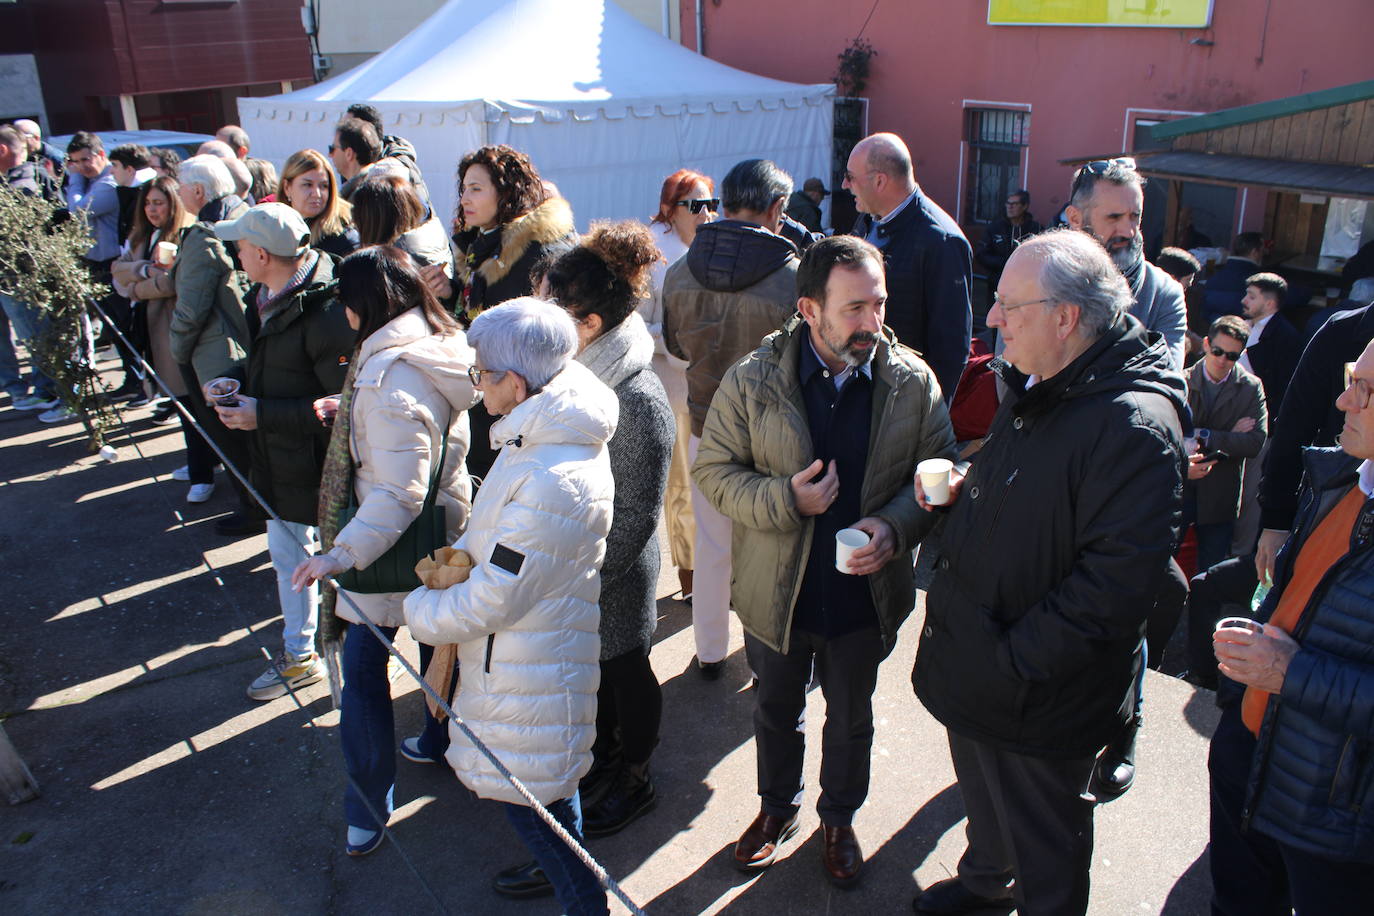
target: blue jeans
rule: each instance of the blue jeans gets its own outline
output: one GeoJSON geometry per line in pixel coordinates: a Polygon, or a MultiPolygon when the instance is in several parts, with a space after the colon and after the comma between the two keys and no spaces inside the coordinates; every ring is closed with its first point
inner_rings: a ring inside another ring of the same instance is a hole
{"type": "MultiPolygon", "coordinates": [[[[13,329],[14,336],[31,348],[30,341],[39,336],[43,329],[42,316],[40,312],[9,296],[0,293],[0,306],[13,329]]],[[[56,386],[51,378],[42,372],[31,352],[31,374],[30,381],[35,394],[50,399],[55,396],[56,386]]],[[[18,369],[16,356],[15,361],[16,376],[18,369]]],[[[13,346],[11,342],[9,349],[13,354],[13,346]]]]}
{"type": "Polygon", "coordinates": [[[1207,524],[1193,523],[1197,547],[1197,569],[1199,573],[1209,569],[1229,558],[1231,543],[1235,525],[1234,521],[1207,524]]]}
{"type": "Polygon", "coordinates": [[[9,394],[13,401],[26,396],[29,386],[22,378],[12,337],[8,315],[4,310],[0,308],[0,389],[9,394]]]}
{"type": "MultiPolygon", "coordinates": [[[[583,864],[566,844],[527,806],[508,803],[503,803],[508,819],[552,884],[558,901],[567,916],[601,916],[609,913],[606,894],[592,871],[583,864]]],[[[564,828],[581,843],[582,837],[582,818],[579,795],[575,792],[571,797],[546,806],[564,828]]]]}
{"type": "MultiPolygon", "coordinates": [[[[389,652],[367,627],[355,623],[349,627],[344,642],[341,664],[344,681],[341,702],[340,737],[346,770],[352,780],[346,788],[344,808],[347,824],[372,830],[380,827],[367,805],[384,817],[391,814],[396,770],[394,718],[387,664],[389,652]]],[[[420,741],[425,753],[441,760],[448,743],[446,726],[430,717],[426,707],[426,727],[420,741]]],[[[422,670],[426,667],[433,648],[421,644],[422,670]]],[[[389,640],[393,639],[398,628],[380,627],[389,640]]]]}

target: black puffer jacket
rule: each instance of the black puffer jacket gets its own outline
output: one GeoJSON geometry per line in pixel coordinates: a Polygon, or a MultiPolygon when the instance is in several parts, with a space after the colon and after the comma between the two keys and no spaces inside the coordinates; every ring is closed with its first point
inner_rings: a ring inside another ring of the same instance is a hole
{"type": "Polygon", "coordinates": [[[1183,377],[1173,371],[1164,340],[1127,315],[1063,371],[1025,391],[1025,377],[996,360],[1010,388],[948,518],[913,676],[916,693],[933,715],[953,732],[1018,753],[1054,759],[1094,754],[1119,732],[1132,710],[1138,644],[1178,534],[1184,461],[1180,418],[1186,401],[1183,377]]]}
{"type": "Polygon", "coordinates": [[[341,391],[357,334],[349,327],[342,304],[335,299],[334,261],[328,254],[319,254],[314,272],[302,287],[260,317],[257,306],[257,283],[246,294],[246,307],[252,339],[243,393],[258,399],[258,424],[250,439],[251,481],[284,520],[311,525],[317,524],[318,491],[330,430],[320,422],[313,411],[313,401],[341,391]]]}

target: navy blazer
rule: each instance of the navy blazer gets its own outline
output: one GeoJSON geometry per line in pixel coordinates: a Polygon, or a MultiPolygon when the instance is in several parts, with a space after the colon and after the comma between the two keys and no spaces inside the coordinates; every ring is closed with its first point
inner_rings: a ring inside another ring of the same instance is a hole
{"type": "Polygon", "coordinates": [[[1266,401],[1272,416],[1278,416],[1288,386],[1303,350],[1303,339],[1301,335],[1282,313],[1275,313],[1266,325],[1258,341],[1245,348],[1251,366],[1264,385],[1266,401]]]}
{"type": "Polygon", "coordinates": [[[1241,302],[1247,291],[1247,278],[1263,271],[1261,266],[1252,261],[1234,256],[1228,258],[1204,283],[1204,310],[1208,326],[1222,315],[1243,315],[1241,302]]]}
{"type": "Polygon", "coordinates": [[[884,255],[887,290],[886,324],[893,330],[900,342],[917,351],[934,372],[946,404],[951,402],[968,357],[972,323],[970,292],[972,277],[972,247],[955,221],[918,188],[913,199],[888,223],[878,226],[876,234],[872,233],[873,217],[861,214],[851,234],[874,241],[884,255]]]}

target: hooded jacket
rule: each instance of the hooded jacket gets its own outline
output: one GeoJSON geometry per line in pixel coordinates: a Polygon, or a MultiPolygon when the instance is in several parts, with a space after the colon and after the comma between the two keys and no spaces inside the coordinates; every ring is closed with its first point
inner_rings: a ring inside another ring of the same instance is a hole
{"type": "Polygon", "coordinates": [[[202,384],[222,375],[242,378],[249,336],[243,301],[247,284],[238,269],[234,251],[214,234],[213,223],[238,217],[249,208],[236,196],[231,195],[208,203],[198,215],[198,222],[191,226],[182,237],[177,257],[170,271],[176,294],[176,302],[170,326],[171,354],[176,363],[191,365],[202,384]]]}
{"type": "MultiPolygon", "coordinates": [[[[456,544],[476,561],[468,581],[443,590],[418,588],[404,599],[405,620],[416,640],[435,645],[457,643],[462,676],[454,710],[543,805],[571,797],[591,763],[599,679],[599,574],[612,515],[613,486],[606,444],[617,427],[618,406],[615,394],[579,363],[570,363],[552,381],[493,425],[492,441],[504,444],[474,502],[468,529],[456,544]]],[[[524,800],[452,723],[447,760],[465,785],[481,797],[525,805],[524,800]]]]}
{"type": "Polygon", "coordinates": [[[1010,387],[947,519],[913,676],[916,693],[931,714],[954,733],[1017,753],[1046,758],[1076,758],[1094,754],[1113,738],[1132,714],[1143,626],[1162,584],[1179,528],[1184,462],[1181,427],[1186,391],[1162,337],[1126,315],[1062,371],[1026,390],[1026,378],[999,359],[993,365],[1010,387]]]}
{"type": "MultiPolygon", "coordinates": [[[[471,483],[464,465],[470,439],[467,411],[479,400],[466,371],[473,361],[473,352],[461,330],[442,337],[432,332],[420,308],[401,314],[365,339],[354,358],[359,361],[352,401],[350,452],[355,466],[354,488],[359,510],[336,536],[330,554],[346,568],[365,568],[390,549],[420,513],[446,433],[449,447],[440,478],[436,503],[445,508],[450,543],[465,529],[472,496],[471,483]]],[[[377,625],[402,626],[399,603],[393,600],[364,607],[377,625]]],[[[344,619],[358,623],[348,602],[339,602],[335,612],[344,619]]]]}
{"type": "Polygon", "coordinates": [[[472,316],[502,302],[531,293],[530,272],[551,246],[569,239],[575,232],[571,207],[563,198],[549,198],[529,211],[487,234],[476,228],[464,229],[453,236],[454,269],[460,291],[459,308],[472,316]]]}
{"type": "Polygon", "coordinates": [[[728,368],[758,347],[764,337],[778,330],[797,310],[796,272],[799,260],[793,243],[752,223],[736,220],[723,220],[700,226],[688,253],[668,270],[663,289],[663,336],[668,353],[687,361],[688,401],[693,436],[702,436],[706,416],[717,389],[728,368]]]}
{"type": "MultiPolygon", "coordinates": [[[[789,478],[816,459],[798,371],[801,348],[808,345],[809,326],[798,316],[764,340],[757,350],[730,369],[720,387],[707,422],[692,476],[705,497],[733,522],[731,601],[746,631],[776,651],[788,652],[795,607],[807,566],[816,521],[798,514],[789,478]]],[[[934,515],[922,511],[915,500],[912,478],[917,461],[932,457],[955,458],[954,435],[932,371],[910,350],[898,344],[890,329],[886,329],[873,360],[873,413],[859,517],[876,516],[889,523],[897,539],[894,559],[867,579],[885,648],[894,647],[900,626],[914,606],[914,576],[908,554],[935,523],[934,515]]]]}
{"type": "Polygon", "coordinates": [[[284,520],[309,525],[317,524],[320,480],[331,430],[318,420],[312,404],[321,397],[340,394],[357,334],[348,325],[343,306],[335,299],[334,259],[319,252],[314,271],[304,284],[259,314],[256,300],[260,285],[255,284],[245,296],[253,339],[242,393],[257,399],[257,428],[250,433],[251,480],[270,505],[284,520]]]}

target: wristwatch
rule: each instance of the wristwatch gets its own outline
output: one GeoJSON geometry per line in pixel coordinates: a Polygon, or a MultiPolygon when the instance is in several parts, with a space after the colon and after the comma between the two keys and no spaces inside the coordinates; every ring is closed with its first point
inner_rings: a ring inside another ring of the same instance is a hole
{"type": "Polygon", "coordinates": [[[1211,430],[1206,428],[1197,428],[1195,431],[1195,436],[1199,442],[1203,447],[1207,446],[1210,438],[1211,430]]]}

